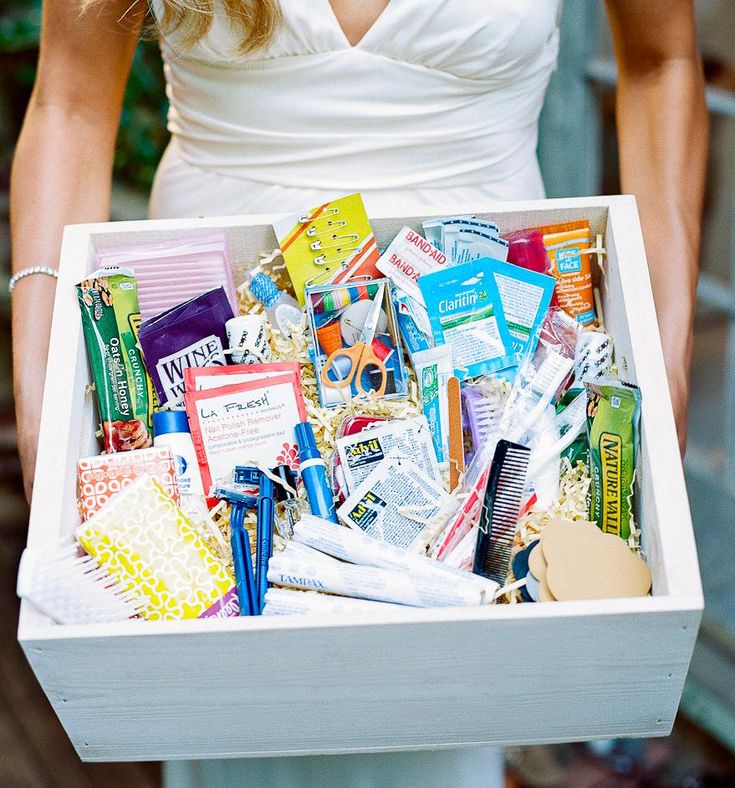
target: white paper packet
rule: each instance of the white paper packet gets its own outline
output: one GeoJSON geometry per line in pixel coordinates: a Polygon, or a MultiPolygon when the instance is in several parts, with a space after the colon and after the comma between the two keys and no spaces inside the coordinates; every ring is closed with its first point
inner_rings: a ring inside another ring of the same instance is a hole
{"type": "Polygon", "coordinates": [[[291,559],[282,555],[275,555],[269,560],[267,580],[275,585],[318,591],[363,599],[395,603],[419,607],[448,607],[477,606],[487,602],[486,593],[480,588],[460,580],[442,579],[338,562],[291,559]]]}
{"type": "Polygon", "coordinates": [[[494,581],[465,571],[458,570],[421,555],[417,555],[371,538],[363,533],[352,529],[337,527],[332,523],[310,514],[304,514],[294,528],[294,542],[350,563],[421,575],[431,578],[455,580],[472,584],[485,591],[488,600],[492,600],[499,587],[494,581]]]}
{"type": "Polygon", "coordinates": [[[387,456],[398,456],[416,463],[419,468],[437,484],[442,485],[442,479],[437,463],[430,429],[426,416],[419,416],[410,419],[392,420],[382,423],[356,434],[337,438],[336,446],[348,494],[355,490],[387,456]]]}
{"type": "Polygon", "coordinates": [[[416,552],[423,552],[434,535],[429,523],[436,520],[442,511],[451,504],[451,499],[443,488],[426,475],[412,462],[397,456],[389,456],[378,465],[337,510],[338,518],[349,527],[358,528],[377,540],[416,552]]]}
{"type": "Polygon", "coordinates": [[[333,615],[337,614],[362,615],[371,615],[406,611],[406,606],[402,605],[358,599],[309,591],[299,591],[283,588],[270,588],[266,593],[263,615],[303,615],[316,614],[333,615]]]}

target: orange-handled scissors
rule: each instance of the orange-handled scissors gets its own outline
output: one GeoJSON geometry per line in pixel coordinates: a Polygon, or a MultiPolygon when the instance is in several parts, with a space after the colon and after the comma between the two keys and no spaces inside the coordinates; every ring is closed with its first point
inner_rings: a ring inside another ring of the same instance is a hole
{"type": "Polygon", "coordinates": [[[384,396],[387,383],[387,376],[385,364],[378,356],[372,346],[380,316],[385,289],[385,284],[381,284],[374,298],[358,340],[350,347],[337,349],[330,354],[321,372],[321,382],[329,388],[344,389],[354,384],[359,393],[368,394],[362,384],[362,376],[370,367],[379,370],[381,377],[381,382],[376,391],[378,397],[384,396]],[[339,371],[339,365],[335,363],[340,358],[349,358],[350,366],[349,371],[344,377],[339,371]],[[336,377],[329,378],[330,372],[336,377]]]}

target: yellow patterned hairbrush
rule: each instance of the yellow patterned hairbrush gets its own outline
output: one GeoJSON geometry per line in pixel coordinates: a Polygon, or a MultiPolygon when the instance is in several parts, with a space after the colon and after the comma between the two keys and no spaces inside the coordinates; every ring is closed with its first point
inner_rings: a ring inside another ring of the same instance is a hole
{"type": "Polygon", "coordinates": [[[151,620],[193,618],[212,615],[232,615],[231,606],[223,601],[233,595],[234,578],[203,542],[191,522],[156,480],[149,476],[143,476],[113,497],[106,505],[78,528],[76,535],[82,546],[124,586],[144,599],[143,617],[151,620]]]}

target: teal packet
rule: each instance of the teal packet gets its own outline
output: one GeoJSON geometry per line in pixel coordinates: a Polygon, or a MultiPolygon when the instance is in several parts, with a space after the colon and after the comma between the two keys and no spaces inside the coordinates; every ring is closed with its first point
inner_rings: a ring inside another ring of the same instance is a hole
{"type": "Polygon", "coordinates": [[[455,374],[460,380],[488,374],[514,366],[516,361],[512,338],[508,329],[490,258],[482,258],[467,263],[420,276],[418,281],[427,309],[433,336],[437,345],[446,344],[450,346],[455,374]]]}
{"type": "Polygon", "coordinates": [[[541,325],[550,305],[556,282],[554,277],[491,258],[487,258],[498,289],[508,330],[512,338],[513,348],[519,363],[534,352],[541,325]]]}

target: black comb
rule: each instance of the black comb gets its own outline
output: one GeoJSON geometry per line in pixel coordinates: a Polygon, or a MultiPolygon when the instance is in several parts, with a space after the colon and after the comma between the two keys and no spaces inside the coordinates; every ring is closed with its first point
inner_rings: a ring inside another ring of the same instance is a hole
{"type": "Polygon", "coordinates": [[[495,450],[482,505],[473,568],[473,573],[481,575],[503,585],[506,581],[514,536],[525,487],[530,454],[528,447],[500,439],[495,450]]]}

